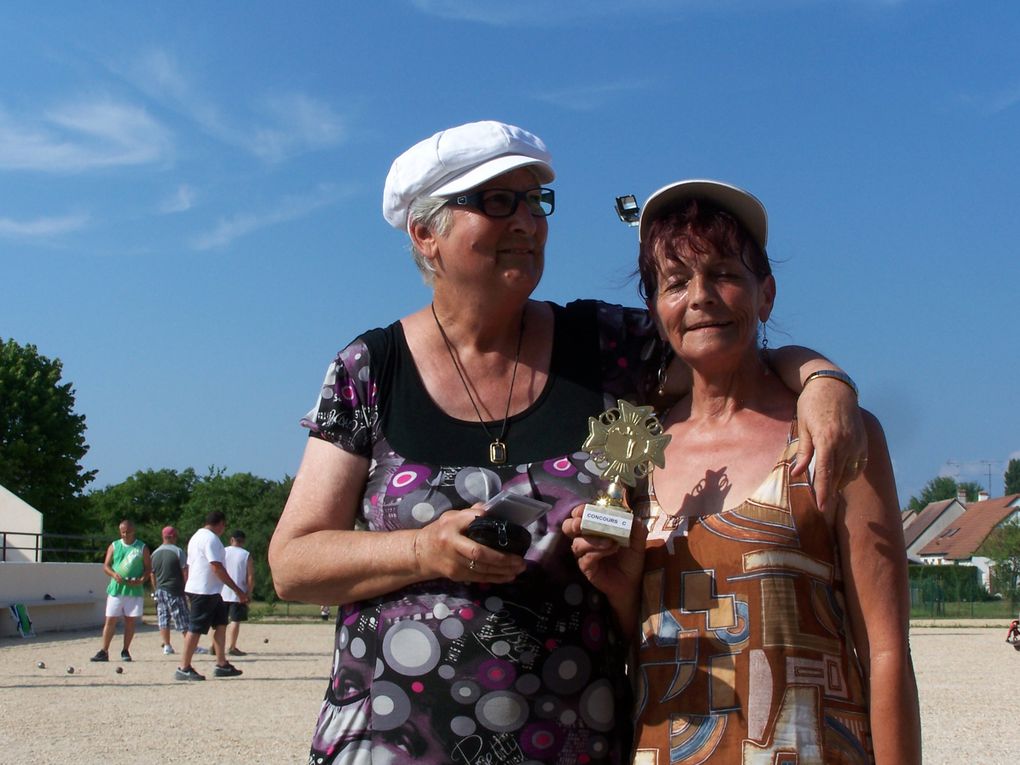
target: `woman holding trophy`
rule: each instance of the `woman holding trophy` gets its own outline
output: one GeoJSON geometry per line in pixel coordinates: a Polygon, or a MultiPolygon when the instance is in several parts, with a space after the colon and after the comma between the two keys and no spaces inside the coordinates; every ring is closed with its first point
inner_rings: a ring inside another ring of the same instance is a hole
{"type": "MultiPolygon", "coordinates": [[[[388,223],[409,235],[413,257],[431,291],[430,303],[386,328],[362,333],[330,363],[317,405],[304,421],[312,435],[269,550],[275,585],[282,598],[339,604],[333,670],[313,737],[311,762],[460,762],[623,763],[630,757],[629,694],[622,670],[625,656],[608,604],[579,571],[560,527],[574,505],[593,497],[600,475],[581,446],[589,417],[619,399],[644,400],[654,387],[661,345],[646,312],[584,300],[562,306],[530,299],[542,275],[549,218],[556,206],[550,155],[540,139],[519,127],[480,121],[442,131],[412,147],[395,160],[385,183],[383,211],[388,223]],[[468,529],[501,491],[536,500],[549,509],[528,524],[523,556],[499,551],[504,525],[487,537],[468,529]]],[[[838,426],[856,416],[856,403],[835,382],[808,385],[808,421],[843,434],[843,444],[823,443],[835,476],[858,449],[851,429],[838,426]]],[[[779,363],[795,384],[826,362],[793,351],[779,363]]]]}
{"type": "MultiPolygon", "coordinates": [[[[634,493],[631,506],[639,520],[629,546],[582,535],[582,508],[565,524],[583,571],[613,602],[622,629],[635,638],[637,698],[635,763],[722,763],[793,762],[920,764],[917,694],[907,639],[909,601],[903,540],[891,463],[880,425],[867,415],[869,458],[843,487],[835,507],[819,507],[808,476],[793,474],[800,428],[794,396],[770,370],[758,341],[759,327],[770,318],[777,287],[766,252],[767,219],[764,207],[753,195],[727,184],[701,180],[677,182],[655,192],[646,204],[639,223],[641,290],[662,336],[694,373],[690,392],[665,413],[657,437],[664,446],[664,468],[649,474],[634,493]]],[[[850,379],[828,371],[826,375],[852,386],[850,379]]]]}

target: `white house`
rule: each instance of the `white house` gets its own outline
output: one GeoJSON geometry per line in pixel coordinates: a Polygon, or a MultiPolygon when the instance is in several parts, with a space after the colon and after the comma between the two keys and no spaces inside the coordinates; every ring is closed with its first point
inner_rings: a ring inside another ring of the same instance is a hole
{"type": "Polygon", "coordinates": [[[43,531],[43,514],[15,495],[0,484],[0,562],[41,562],[41,554],[36,552],[41,546],[41,535],[43,531]]]}

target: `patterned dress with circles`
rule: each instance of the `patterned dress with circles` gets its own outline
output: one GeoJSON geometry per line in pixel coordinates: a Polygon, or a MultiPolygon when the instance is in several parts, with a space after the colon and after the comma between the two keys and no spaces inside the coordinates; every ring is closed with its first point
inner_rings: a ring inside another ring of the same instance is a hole
{"type": "Polygon", "coordinates": [[[423,527],[448,510],[465,508],[509,487],[552,504],[550,512],[527,528],[533,537],[525,572],[510,584],[485,586],[442,579],[417,584],[378,598],[345,605],[338,614],[332,672],[314,734],[309,763],[381,763],[623,763],[630,756],[629,689],[624,676],[625,650],[614,630],[609,605],[581,574],[559,527],[573,506],[592,498],[599,485],[598,471],[580,447],[587,433],[587,420],[622,398],[637,400],[652,382],[659,348],[646,312],[585,300],[563,307],[555,306],[554,344],[548,385],[533,406],[510,420],[507,438],[510,465],[487,465],[489,438],[479,424],[451,419],[436,408],[422,385],[399,323],[364,334],[342,351],[329,367],[318,404],[304,421],[313,435],[370,460],[370,470],[358,517],[369,533],[423,527]]]}

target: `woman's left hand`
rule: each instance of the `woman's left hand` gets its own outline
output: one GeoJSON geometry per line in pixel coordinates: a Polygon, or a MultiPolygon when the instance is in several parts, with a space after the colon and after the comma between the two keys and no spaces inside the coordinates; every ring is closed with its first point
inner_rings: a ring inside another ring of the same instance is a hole
{"type": "Polygon", "coordinates": [[[825,511],[834,507],[840,489],[856,477],[867,464],[867,437],[856,394],[845,384],[839,380],[816,379],[806,386],[798,398],[797,413],[799,424],[799,448],[791,475],[796,476],[805,474],[813,454],[815,458],[814,489],[819,506],[825,511]]]}
{"type": "Polygon", "coordinates": [[[580,526],[585,505],[574,507],[570,516],[562,524],[563,532],[573,540],[571,548],[581,570],[592,585],[604,593],[612,603],[634,601],[643,571],[645,542],[647,535],[644,525],[635,519],[629,546],[622,546],[611,540],[603,538],[583,536],[580,526]]]}

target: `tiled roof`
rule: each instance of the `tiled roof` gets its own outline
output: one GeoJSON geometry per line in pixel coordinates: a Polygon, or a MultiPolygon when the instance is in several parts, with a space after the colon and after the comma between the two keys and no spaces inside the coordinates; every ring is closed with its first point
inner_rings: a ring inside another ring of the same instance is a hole
{"type": "Polygon", "coordinates": [[[929,503],[904,529],[905,545],[908,549],[935,520],[956,500],[950,499],[929,503]]]}
{"type": "Polygon", "coordinates": [[[942,556],[948,559],[965,560],[972,557],[994,528],[1020,509],[1014,506],[1020,498],[1020,493],[967,504],[965,513],[948,525],[941,534],[918,551],[918,556],[942,556]]]}

